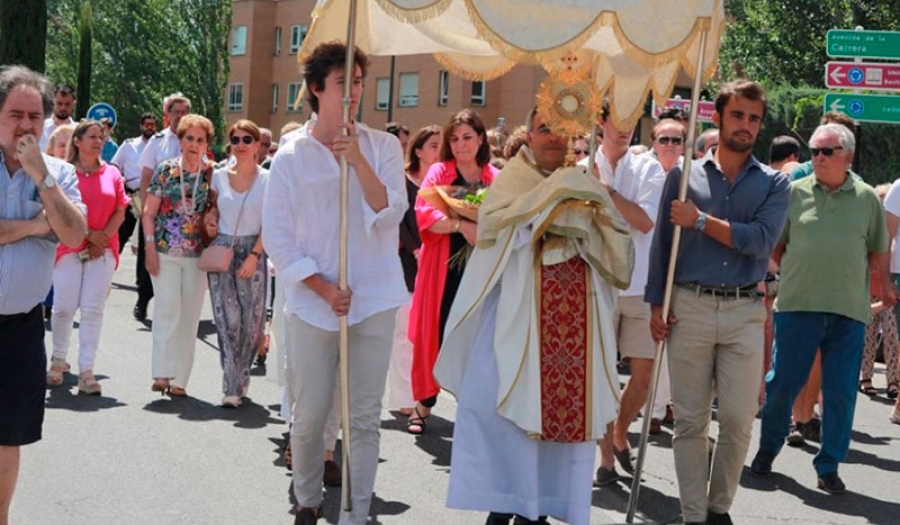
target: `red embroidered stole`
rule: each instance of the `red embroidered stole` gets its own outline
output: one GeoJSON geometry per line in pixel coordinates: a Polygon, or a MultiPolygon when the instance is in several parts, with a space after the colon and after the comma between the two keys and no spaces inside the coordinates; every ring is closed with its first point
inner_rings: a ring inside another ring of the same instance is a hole
{"type": "Polygon", "coordinates": [[[589,441],[591,420],[591,342],[593,337],[591,326],[593,315],[590,299],[590,268],[580,257],[576,256],[562,263],[550,265],[537,264],[539,287],[541,401],[542,433],[540,437],[544,440],[565,443],[589,441]]]}

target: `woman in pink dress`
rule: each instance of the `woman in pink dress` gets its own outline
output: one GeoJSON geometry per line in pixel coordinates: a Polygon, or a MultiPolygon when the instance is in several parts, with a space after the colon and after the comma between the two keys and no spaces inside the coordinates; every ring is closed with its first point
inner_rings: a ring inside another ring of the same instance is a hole
{"type": "MultiPolygon", "coordinates": [[[[474,246],[477,240],[477,223],[461,218],[447,216],[419,196],[415,204],[416,218],[422,241],[417,278],[412,301],[409,324],[409,335],[413,345],[412,385],[414,398],[417,402],[407,425],[408,432],[415,435],[422,434],[426,428],[425,421],[436,401],[440,388],[433,376],[433,369],[443,337],[444,327],[464,270],[464,263],[451,265],[447,261],[468,245],[474,246]]],[[[420,189],[445,185],[462,186],[471,192],[489,185],[498,171],[490,163],[490,149],[484,123],[475,111],[468,109],[459,112],[444,126],[440,161],[432,165],[420,189]]]]}

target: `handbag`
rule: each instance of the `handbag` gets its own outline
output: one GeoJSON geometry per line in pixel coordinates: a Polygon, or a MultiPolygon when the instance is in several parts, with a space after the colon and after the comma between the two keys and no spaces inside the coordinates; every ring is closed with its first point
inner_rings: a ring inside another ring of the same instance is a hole
{"type": "MultiPolygon", "coordinates": [[[[223,246],[219,245],[209,246],[204,249],[197,263],[198,268],[202,271],[215,273],[220,272],[225,272],[229,270],[234,255],[233,250],[236,236],[232,236],[231,242],[229,246],[223,246]]],[[[235,228],[235,233],[237,232],[242,216],[245,202],[250,192],[248,189],[243,199],[235,228]]]]}

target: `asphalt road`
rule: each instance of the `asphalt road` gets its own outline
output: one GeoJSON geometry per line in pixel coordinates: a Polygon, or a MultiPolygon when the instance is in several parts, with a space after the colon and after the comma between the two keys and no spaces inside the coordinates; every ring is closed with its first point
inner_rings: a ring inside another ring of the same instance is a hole
{"type": "MultiPolygon", "coordinates": [[[[204,306],[189,399],[173,400],[150,393],[150,327],[131,319],[135,257],[126,250],[109,298],[96,371],[103,387],[103,397],[77,396],[76,377],[67,373],[65,386],[48,391],[44,441],[23,448],[22,467],[11,516],[13,525],[50,525],[292,524],[289,474],[280,455],[288,427],[278,416],[281,388],[262,377],[255,377],[250,392],[253,401],[235,410],[219,407],[221,376],[209,303],[204,306]]],[[[746,468],[731,515],[737,524],[900,524],[897,486],[900,482],[900,427],[887,421],[891,405],[886,398],[859,398],[850,456],[840,470],[850,493],[834,497],[817,490],[811,461],[817,447],[786,448],[769,479],[753,479],[746,468]]],[[[455,403],[445,394],[429,421],[428,434],[416,438],[405,433],[403,420],[383,411],[381,460],[371,514],[373,524],[482,524],[485,515],[445,509],[455,403]]],[[[650,443],[637,523],[679,523],[680,515],[669,428],[650,443]]],[[[626,483],[593,491],[592,524],[624,523],[629,487],[626,483]]],[[[326,491],[325,519],[319,523],[337,523],[340,489],[326,491]]],[[[878,369],[874,385],[885,387],[883,368],[878,369]]],[[[640,422],[633,425],[632,443],[636,447],[640,422]]],[[[756,450],[757,422],[747,465],[756,450]]],[[[77,360],[77,343],[73,341],[69,362],[77,360]]]]}

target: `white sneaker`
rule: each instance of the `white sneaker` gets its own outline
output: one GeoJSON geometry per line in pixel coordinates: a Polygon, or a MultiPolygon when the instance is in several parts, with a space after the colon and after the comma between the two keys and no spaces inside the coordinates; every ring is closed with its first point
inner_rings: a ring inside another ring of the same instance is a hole
{"type": "Polygon", "coordinates": [[[900,409],[895,408],[889,417],[889,419],[892,423],[900,425],[900,409]]]}
{"type": "Polygon", "coordinates": [[[240,396],[224,396],[222,400],[222,406],[226,407],[235,408],[240,406],[242,402],[240,396]]]}

